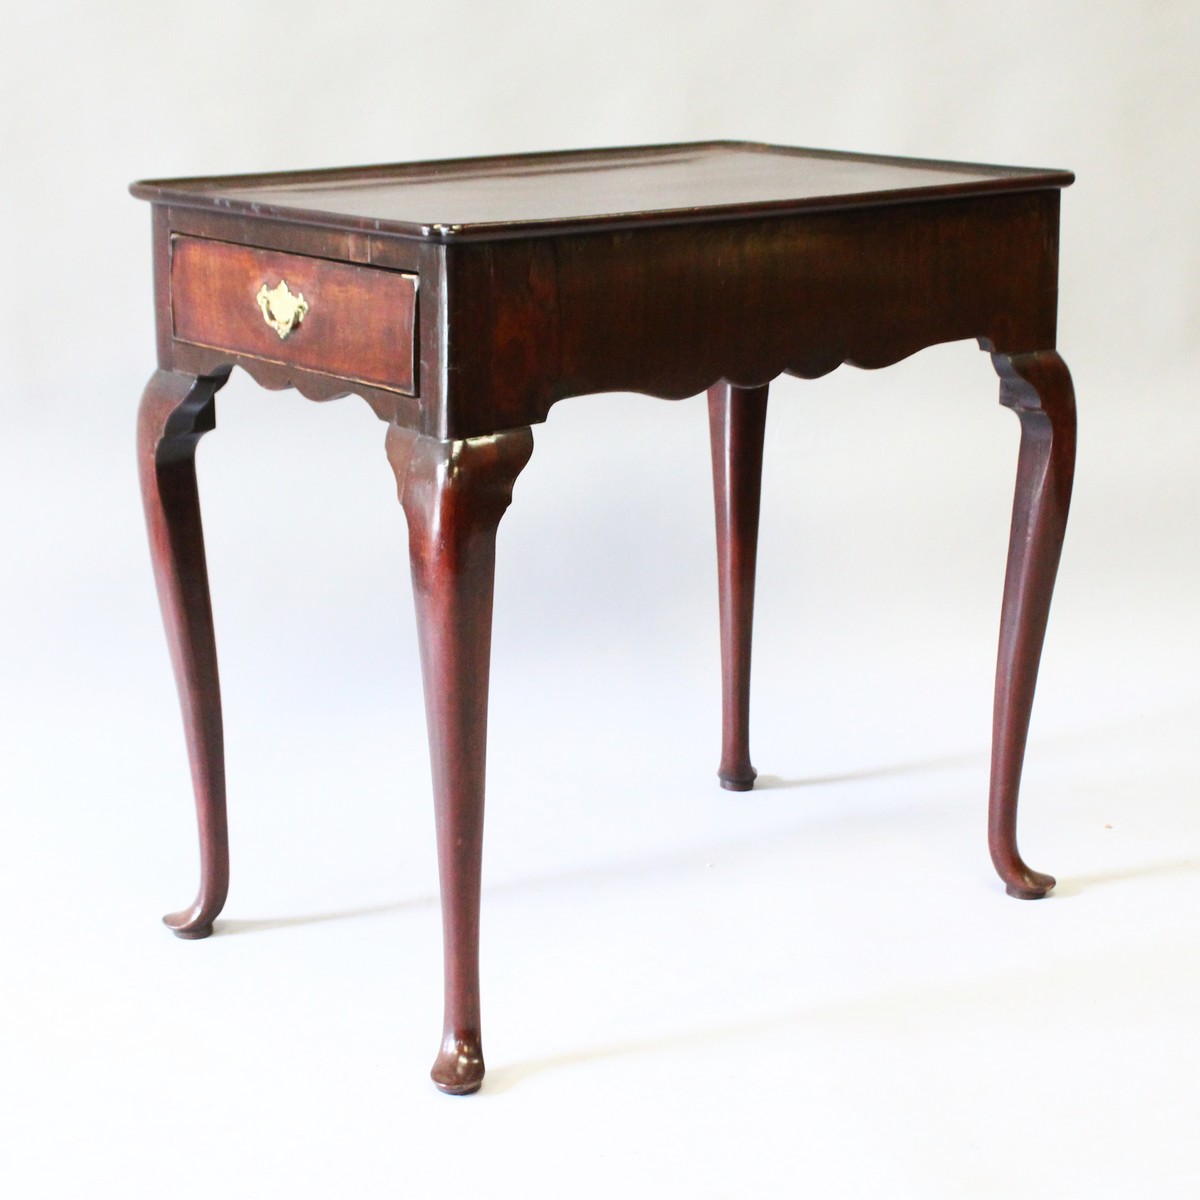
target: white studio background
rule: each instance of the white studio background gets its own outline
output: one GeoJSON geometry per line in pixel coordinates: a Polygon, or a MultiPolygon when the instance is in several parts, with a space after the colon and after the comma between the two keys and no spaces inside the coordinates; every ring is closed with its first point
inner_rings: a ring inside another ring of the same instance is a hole
{"type": "Polygon", "coordinates": [[[1196,632],[1200,331],[1200,7],[1192,0],[604,3],[7,3],[0,22],[0,891],[0,1182],[9,1197],[428,1196],[446,1188],[525,1197],[1016,1196],[1032,1186],[1068,1196],[1196,1195],[1200,984],[1200,632],[1196,632]],[[1079,182],[1064,194],[1059,344],[1076,378],[1081,430],[1076,500],[1046,649],[1023,798],[1023,846],[1061,885],[1045,904],[1009,902],[986,861],[984,816],[994,648],[1018,428],[974,346],[936,347],[886,371],[777,382],[769,424],[756,641],[753,750],[765,786],[738,798],[716,788],[719,714],[715,573],[704,404],[621,396],[568,400],[550,415],[500,531],[482,961],[489,1083],[468,1102],[439,1097],[425,1079],[439,1027],[440,954],[429,783],[403,524],[377,421],[359,400],[317,405],[233,377],[199,457],[224,690],[235,881],[218,938],[185,945],[156,925],[195,885],[195,837],[183,744],[149,569],[132,455],[135,403],[153,362],[148,210],[124,191],[133,179],[716,137],[1074,169],[1079,182]]]}

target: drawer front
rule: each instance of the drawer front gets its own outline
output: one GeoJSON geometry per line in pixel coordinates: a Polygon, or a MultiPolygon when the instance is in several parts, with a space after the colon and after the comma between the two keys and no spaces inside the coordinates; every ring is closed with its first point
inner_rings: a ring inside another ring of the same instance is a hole
{"type": "Polygon", "coordinates": [[[171,300],[174,337],[183,341],[328,374],[369,385],[415,395],[414,342],[417,281],[416,275],[259,249],[203,238],[173,235],[171,247],[171,300]]]}

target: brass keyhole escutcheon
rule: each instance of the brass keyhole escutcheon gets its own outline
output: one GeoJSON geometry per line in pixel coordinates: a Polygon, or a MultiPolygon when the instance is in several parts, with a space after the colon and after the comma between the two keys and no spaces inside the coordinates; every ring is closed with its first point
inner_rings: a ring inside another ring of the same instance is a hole
{"type": "Polygon", "coordinates": [[[281,341],[286,339],[296,326],[300,324],[310,308],[302,293],[291,293],[285,280],[281,280],[276,287],[269,289],[265,283],[261,286],[256,298],[265,321],[278,335],[281,341]]]}

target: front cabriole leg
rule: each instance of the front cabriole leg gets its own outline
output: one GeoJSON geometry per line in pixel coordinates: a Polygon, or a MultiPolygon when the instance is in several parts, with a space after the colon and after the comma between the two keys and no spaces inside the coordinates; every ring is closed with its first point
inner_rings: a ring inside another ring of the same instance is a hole
{"type": "Polygon", "coordinates": [[[484,1076],[480,1018],[478,952],[487,719],[496,529],[510,502],[513,484],[532,454],[533,438],[528,427],[468,440],[438,441],[391,425],[386,443],[409,526],[411,567],[417,618],[434,789],[443,923],[445,999],[443,1042],[430,1076],[440,1090],[452,1095],[478,1091],[484,1076]]]}
{"type": "Polygon", "coordinates": [[[181,705],[199,828],[201,876],[197,898],[189,908],[162,918],[178,937],[193,939],[207,937],[225,901],[229,882],[228,843],[220,689],[194,458],[199,438],[215,426],[215,394],[227,381],[229,370],[201,378],[160,369],[152,376],[144,392],[138,416],[138,453],[140,480],[158,595],[181,705]]]}
{"type": "Polygon", "coordinates": [[[1042,898],[1056,885],[1053,877],[1030,869],[1019,855],[1016,835],[1018,795],[1035,686],[1072,492],[1076,443],[1076,412],[1071,378],[1064,362],[1055,351],[1014,355],[992,354],[992,361],[1001,380],[1001,403],[1017,412],[1022,427],[1002,613],[996,681],[989,809],[989,848],[995,866],[1011,896],[1026,899],[1042,898]]]}

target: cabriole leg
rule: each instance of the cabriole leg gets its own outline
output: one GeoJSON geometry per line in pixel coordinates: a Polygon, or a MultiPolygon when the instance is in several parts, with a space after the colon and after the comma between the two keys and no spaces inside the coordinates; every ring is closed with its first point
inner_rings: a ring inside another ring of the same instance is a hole
{"type": "Polygon", "coordinates": [[[467,440],[441,442],[391,425],[386,443],[409,526],[411,566],[420,645],[435,802],[443,923],[445,986],[444,1030],[441,1048],[430,1075],[443,1093],[464,1094],[478,1090],[485,1075],[481,1039],[478,954],[487,715],[496,529],[511,500],[512,485],[532,454],[533,438],[528,428],[467,440]]]}
{"type": "Polygon", "coordinates": [[[228,379],[228,372],[200,377],[160,370],[149,380],[140,406],[138,424],[139,473],[158,595],[181,705],[199,825],[201,876],[197,898],[189,908],[166,916],[163,921],[180,937],[194,939],[208,936],[226,898],[229,880],[228,844],[220,689],[194,458],[199,437],[215,427],[215,394],[228,379]]]}
{"type": "Polygon", "coordinates": [[[1066,365],[1055,351],[1008,356],[994,353],[992,361],[1001,379],[1001,403],[1017,412],[1021,425],[1019,460],[1002,612],[996,682],[989,810],[989,846],[993,862],[1011,896],[1024,899],[1042,898],[1054,887],[1055,878],[1030,869],[1019,855],[1016,835],[1018,794],[1040,658],[1072,492],[1076,438],[1076,416],[1072,383],[1066,365]]]}
{"type": "Polygon", "coordinates": [[[768,387],[740,388],[723,381],[709,389],[708,401],[716,519],[722,676],[723,737],[719,779],[723,788],[739,791],[752,789],[756,774],[749,755],[749,709],[752,630],[764,436],[768,387]]]}

